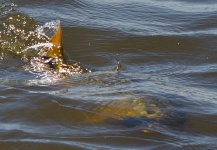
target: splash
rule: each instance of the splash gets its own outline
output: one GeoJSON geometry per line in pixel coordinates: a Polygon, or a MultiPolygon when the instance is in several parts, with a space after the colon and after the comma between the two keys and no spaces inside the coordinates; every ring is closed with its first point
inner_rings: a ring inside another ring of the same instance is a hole
{"type": "MultiPolygon", "coordinates": [[[[20,59],[25,62],[30,63],[30,66],[25,66],[23,70],[30,71],[33,69],[35,71],[48,71],[56,74],[73,75],[74,73],[78,73],[89,72],[89,70],[83,67],[78,63],[70,64],[66,64],[63,56],[62,33],[61,27],[60,25],[60,21],[53,21],[46,23],[42,26],[37,25],[37,23],[31,18],[24,14],[17,12],[12,4],[10,5],[8,4],[7,6],[13,6],[13,9],[7,9],[8,11],[1,12],[1,20],[0,45],[0,56],[1,60],[5,59],[6,55],[11,55],[20,59]]],[[[5,5],[1,7],[5,9],[5,5]]]]}
{"type": "Polygon", "coordinates": [[[41,43],[37,45],[31,46],[31,48],[37,48],[35,49],[42,48],[39,50],[37,50],[38,54],[37,55],[39,56],[31,58],[31,64],[40,68],[43,68],[45,65],[45,68],[49,68],[50,69],[56,74],[72,75],[76,73],[80,73],[89,72],[91,71],[81,66],[80,64],[76,63],[72,64],[68,64],[64,63],[63,51],[62,36],[62,32],[59,19],[58,21],[54,21],[47,23],[43,26],[36,29],[39,33],[44,33],[44,36],[50,35],[48,34],[52,35],[52,36],[49,41],[50,42],[45,43],[41,43]]]}
{"type": "Polygon", "coordinates": [[[10,14],[6,14],[5,16],[1,18],[2,25],[1,27],[2,29],[0,33],[0,42],[1,46],[0,49],[5,52],[12,52],[15,54],[17,54],[24,57],[25,56],[26,58],[28,54],[26,54],[24,49],[29,46],[31,46],[44,42],[44,43],[48,41],[48,38],[36,31],[35,32],[35,28],[38,26],[34,20],[30,18],[26,15],[18,13],[8,13],[10,14]]]}

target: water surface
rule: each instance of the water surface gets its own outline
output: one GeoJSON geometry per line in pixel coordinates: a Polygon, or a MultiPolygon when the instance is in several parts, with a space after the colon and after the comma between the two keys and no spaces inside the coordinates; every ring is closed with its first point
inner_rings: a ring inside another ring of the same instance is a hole
{"type": "Polygon", "coordinates": [[[21,0],[12,1],[0,0],[0,94],[0,149],[7,149],[86,149],[143,149],[151,150],[186,149],[209,150],[216,149],[217,133],[217,96],[216,92],[217,74],[217,26],[216,22],[217,14],[217,3],[213,1],[185,1],[173,0],[169,1],[149,0],[102,0],[68,0],[63,2],[59,0],[50,1],[44,0],[33,1],[21,0]],[[95,71],[91,73],[77,74],[64,78],[59,78],[46,72],[42,72],[26,69],[26,66],[30,66],[29,59],[30,55],[22,51],[27,47],[45,40],[34,32],[37,27],[53,20],[60,20],[63,32],[63,40],[65,57],[68,63],[79,62],[84,66],[95,71]],[[123,68],[117,72],[114,68],[119,60],[123,68]]]}

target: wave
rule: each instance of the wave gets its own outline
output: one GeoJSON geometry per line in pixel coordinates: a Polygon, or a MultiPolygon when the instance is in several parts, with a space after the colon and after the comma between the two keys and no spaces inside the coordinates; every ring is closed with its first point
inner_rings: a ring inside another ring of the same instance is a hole
{"type": "Polygon", "coordinates": [[[58,0],[51,3],[38,2],[34,9],[31,8],[30,4],[24,5],[19,7],[20,10],[34,18],[39,21],[44,23],[50,21],[50,19],[59,19],[63,21],[63,26],[68,27],[78,27],[108,30],[106,31],[112,30],[116,32],[120,32],[130,34],[143,36],[154,35],[178,35],[196,36],[209,35],[216,35],[216,30],[213,24],[216,13],[217,4],[215,3],[186,2],[176,1],[140,1],[142,0],[134,1],[129,0],[127,1],[96,1],[67,1],[61,4],[58,0]],[[80,7],[76,6],[79,5],[80,7]]]}

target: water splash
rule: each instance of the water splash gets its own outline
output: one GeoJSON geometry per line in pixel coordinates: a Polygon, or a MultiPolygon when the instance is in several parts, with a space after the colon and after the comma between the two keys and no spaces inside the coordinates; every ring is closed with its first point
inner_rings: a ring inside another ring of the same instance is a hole
{"type": "Polygon", "coordinates": [[[35,31],[35,29],[37,26],[34,20],[23,14],[18,14],[9,14],[5,17],[0,19],[2,20],[2,26],[3,30],[0,33],[0,41],[1,45],[0,49],[3,51],[10,51],[16,54],[25,54],[25,53],[24,49],[29,46],[32,46],[39,43],[48,41],[47,40],[47,37],[46,37],[35,31]]]}
{"type": "Polygon", "coordinates": [[[46,71],[44,70],[51,71],[52,73],[63,74],[67,74],[71,75],[75,73],[80,73],[89,71],[85,68],[80,66],[80,64],[76,63],[68,65],[69,64],[63,64],[64,61],[62,52],[63,52],[61,40],[61,34],[58,34],[57,31],[61,30],[59,21],[53,21],[46,23],[42,26],[37,25],[37,23],[31,18],[24,14],[18,12],[14,13],[10,13],[1,18],[2,22],[2,29],[0,33],[0,56],[1,60],[6,59],[5,55],[11,53],[12,57],[19,57],[22,61],[30,63],[33,66],[26,67],[26,66],[22,68],[27,71],[27,70],[31,72],[31,68],[34,71],[46,71]],[[53,37],[57,33],[57,39],[53,37]],[[59,41],[54,41],[57,40],[59,41]]]}

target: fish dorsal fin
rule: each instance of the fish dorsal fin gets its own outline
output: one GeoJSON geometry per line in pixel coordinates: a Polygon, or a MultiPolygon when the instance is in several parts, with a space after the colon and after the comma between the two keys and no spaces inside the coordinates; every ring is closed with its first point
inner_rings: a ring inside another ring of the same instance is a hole
{"type": "Polygon", "coordinates": [[[57,20],[57,24],[58,24],[56,31],[52,37],[51,38],[49,42],[52,43],[53,43],[60,46],[62,45],[61,40],[62,42],[62,32],[60,24],[60,22],[61,21],[57,20]]]}
{"type": "Polygon", "coordinates": [[[53,45],[52,49],[49,50],[47,54],[48,57],[55,57],[59,59],[62,59],[63,62],[63,52],[62,37],[62,32],[60,24],[60,22],[61,21],[57,20],[57,26],[56,30],[54,34],[51,38],[49,42],[50,43],[54,44],[53,45]]]}

